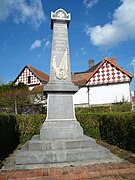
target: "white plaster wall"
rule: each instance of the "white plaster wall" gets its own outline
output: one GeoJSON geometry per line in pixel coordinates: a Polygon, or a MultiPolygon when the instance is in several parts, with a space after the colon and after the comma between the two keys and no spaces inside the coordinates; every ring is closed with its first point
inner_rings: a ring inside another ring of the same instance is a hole
{"type": "MultiPolygon", "coordinates": [[[[104,85],[100,86],[96,86],[90,87],[89,94],[89,103],[90,105],[103,104],[113,103],[117,101],[117,102],[122,101],[123,96],[124,98],[124,99],[129,101],[130,103],[130,89],[128,81],[127,83],[113,84],[104,85]]],[[[75,93],[73,98],[74,100],[74,104],[88,104],[88,91],[87,87],[83,87],[79,89],[78,92],[75,93]]]]}
{"type": "Polygon", "coordinates": [[[82,88],[78,88],[80,89],[74,94],[73,99],[74,104],[84,104],[88,103],[88,89],[85,87],[80,87],[82,88]]]}

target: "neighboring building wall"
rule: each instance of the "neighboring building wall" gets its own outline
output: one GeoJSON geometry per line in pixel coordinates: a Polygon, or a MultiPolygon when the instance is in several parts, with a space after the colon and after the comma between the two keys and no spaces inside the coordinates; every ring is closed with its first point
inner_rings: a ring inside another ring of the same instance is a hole
{"type": "Polygon", "coordinates": [[[74,99],[74,103],[75,105],[80,104],[88,104],[88,100],[90,105],[95,105],[108,104],[113,103],[117,101],[118,102],[122,101],[123,97],[124,97],[125,100],[129,102],[131,101],[130,96],[130,91],[129,84],[127,81],[126,83],[112,84],[96,86],[91,86],[89,90],[89,92],[87,87],[83,87],[78,90],[78,92],[76,92],[73,99],[74,99]],[[88,95],[88,91],[89,93],[89,98],[88,95]]]}
{"type": "Polygon", "coordinates": [[[82,88],[78,88],[80,89],[74,94],[73,99],[74,104],[78,104],[76,105],[81,104],[88,104],[88,88],[86,87],[80,87],[82,88]]]}

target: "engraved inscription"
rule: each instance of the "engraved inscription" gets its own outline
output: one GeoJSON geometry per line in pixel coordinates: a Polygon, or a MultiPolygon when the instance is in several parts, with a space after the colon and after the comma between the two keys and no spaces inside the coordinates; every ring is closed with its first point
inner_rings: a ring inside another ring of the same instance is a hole
{"type": "Polygon", "coordinates": [[[53,38],[54,36],[53,41],[54,56],[57,58],[57,63],[59,63],[60,65],[59,59],[62,59],[63,54],[65,50],[65,46],[66,48],[68,44],[67,39],[67,27],[64,23],[64,25],[59,23],[60,24],[56,23],[54,27],[55,27],[53,31],[53,38]]]}

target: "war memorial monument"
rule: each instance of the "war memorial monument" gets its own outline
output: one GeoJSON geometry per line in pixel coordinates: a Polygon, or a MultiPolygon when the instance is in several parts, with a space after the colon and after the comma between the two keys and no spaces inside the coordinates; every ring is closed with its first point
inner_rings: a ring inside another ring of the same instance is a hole
{"type": "Polygon", "coordinates": [[[52,11],[51,16],[52,42],[52,46],[50,66],[50,76],[49,83],[45,87],[44,91],[47,95],[47,117],[40,131],[40,135],[34,135],[30,141],[26,142],[22,149],[16,154],[15,159],[16,166],[22,165],[39,164],[57,163],[66,162],[70,162],[88,160],[90,161],[106,159],[110,157],[110,151],[101,146],[97,144],[95,140],[91,138],[84,135],[83,130],[78,121],[76,120],[74,107],[73,102],[73,94],[77,91],[77,87],[73,84],[71,80],[70,63],[69,46],[68,41],[68,29],[70,21],[70,13],[68,14],[62,9],[58,9],[53,13],[52,11]]]}

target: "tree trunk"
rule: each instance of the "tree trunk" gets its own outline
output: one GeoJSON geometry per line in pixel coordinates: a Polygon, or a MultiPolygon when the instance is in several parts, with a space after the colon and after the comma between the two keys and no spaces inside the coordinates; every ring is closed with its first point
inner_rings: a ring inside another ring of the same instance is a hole
{"type": "Polygon", "coordinates": [[[14,108],[15,114],[18,114],[17,107],[17,103],[15,99],[15,104],[14,108]]]}

